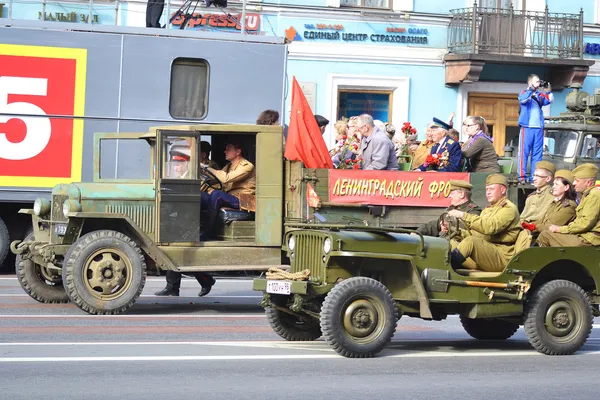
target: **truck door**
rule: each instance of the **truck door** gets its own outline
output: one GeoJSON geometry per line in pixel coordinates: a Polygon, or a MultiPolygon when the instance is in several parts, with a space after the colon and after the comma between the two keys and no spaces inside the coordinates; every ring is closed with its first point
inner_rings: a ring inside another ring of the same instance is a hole
{"type": "Polygon", "coordinates": [[[199,135],[193,132],[169,131],[159,131],[157,149],[157,165],[159,170],[157,174],[157,195],[158,241],[161,243],[198,242],[200,234],[200,218],[201,190],[202,182],[198,177],[199,135]]]}

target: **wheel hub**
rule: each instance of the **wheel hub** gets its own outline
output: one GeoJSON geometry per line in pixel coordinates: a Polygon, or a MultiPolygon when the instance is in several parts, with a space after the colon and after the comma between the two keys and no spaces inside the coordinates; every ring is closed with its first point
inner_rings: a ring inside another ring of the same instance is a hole
{"type": "Polygon", "coordinates": [[[377,310],[373,304],[366,300],[356,300],[349,305],[346,309],[343,320],[345,330],[353,336],[361,338],[368,336],[374,331],[377,326],[378,320],[378,315],[377,310]]]}
{"type": "Polygon", "coordinates": [[[572,332],[576,323],[575,309],[566,301],[560,301],[551,305],[546,313],[545,324],[549,333],[557,337],[563,337],[572,332]]]}
{"type": "Polygon", "coordinates": [[[92,295],[103,300],[113,299],[118,297],[130,287],[131,266],[125,255],[116,249],[103,249],[93,254],[86,263],[86,269],[85,273],[86,281],[86,285],[92,295]]]}

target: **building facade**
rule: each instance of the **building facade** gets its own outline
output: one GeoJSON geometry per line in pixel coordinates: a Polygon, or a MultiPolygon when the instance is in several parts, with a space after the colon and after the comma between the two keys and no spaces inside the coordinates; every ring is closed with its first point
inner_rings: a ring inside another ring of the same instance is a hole
{"type": "MultiPolygon", "coordinates": [[[[589,94],[600,87],[600,67],[594,63],[600,56],[600,0],[579,0],[577,4],[558,0],[466,0],[281,0],[277,1],[248,1],[246,7],[245,34],[284,36],[290,41],[287,72],[289,87],[294,76],[299,81],[315,113],[323,115],[331,121],[366,112],[383,121],[399,125],[410,120],[422,139],[425,125],[435,116],[445,120],[453,112],[457,129],[466,115],[483,115],[490,126],[497,152],[502,156],[504,145],[517,144],[518,92],[523,89],[528,75],[534,73],[551,82],[555,96],[554,103],[544,110],[547,114],[556,115],[565,110],[565,100],[572,84],[581,84],[589,94]]],[[[58,20],[76,23],[90,23],[145,27],[146,1],[97,1],[93,3],[72,1],[54,2],[15,0],[12,4],[12,18],[58,20]]],[[[196,15],[185,23],[184,29],[203,31],[225,30],[241,32],[241,2],[231,1],[226,9],[206,8],[199,2],[167,1],[161,23],[171,29],[181,29],[181,17],[168,24],[168,16],[183,8],[196,15]]],[[[334,135],[332,122],[324,135],[328,144],[332,144],[334,135]]],[[[2,17],[7,18],[7,0],[3,0],[2,17]]],[[[289,109],[290,95],[288,90],[286,101],[289,109]]]]}

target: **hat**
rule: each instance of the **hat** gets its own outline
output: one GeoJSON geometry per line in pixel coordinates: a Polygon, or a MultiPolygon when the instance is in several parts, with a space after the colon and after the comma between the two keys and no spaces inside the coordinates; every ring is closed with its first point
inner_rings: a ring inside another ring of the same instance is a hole
{"type": "Polygon", "coordinates": [[[449,182],[450,186],[450,190],[465,190],[469,191],[471,190],[473,186],[469,183],[463,180],[450,180],[449,182]]]}
{"type": "Polygon", "coordinates": [[[431,127],[432,129],[439,128],[443,129],[448,130],[452,128],[452,126],[447,123],[442,121],[442,120],[435,118],[433,118],[433,122],[431,125],[431,127]]]}
{"type": "Polygon", "coordinates": [[[599,168],[595,165],[590,163],[586,163],[576,167],[572,172],[574,179],[589,179],[596,178],[598,174],[599,168]]]}
{"type": "Polygon", "coordinates": [[[556,170],[556,166],[551,162],[549,161],[544,160],[537,162],[535,166],[536,169],[544,169],[552,173],[553,174],[555,174],[556,170]]]}
{"type": "Polygon", "coordinates": [[[554,174],[555,178],[561,178],[565,179],[571,183],[573,182],[574,178],[573,174],[571,171],[562,169],[564,170],[559,170],[554,174]]]}
{"type": "Polygon", "coordinates": [[[487,176],[486,181],[486,186],[494,184],[499,184],[508,187],[508,182],[507,177],[501,174],[491,174],[487,176]]]}
{"type": "Polygon", "coordinates": [[[205,141],[201,141],[200,145],[201,151],[202,152],[207,153],[207,154],[211,152],[212,148],[211,144],[209,142],[205,141]]]}
{"type": "Polygon", "coordinates": [[[323,127],[328,125],[329,124],[329,120],[324,117],[320,115],[315,115],[315,119],[319,127],[323,127]]]}
{"type": "Polygon", "coordinates": [[[176,145],[171,148],[171,149],[169,153],[172,161],[189,161],[190,159],[190,150],[189,146],[176,145]]]}

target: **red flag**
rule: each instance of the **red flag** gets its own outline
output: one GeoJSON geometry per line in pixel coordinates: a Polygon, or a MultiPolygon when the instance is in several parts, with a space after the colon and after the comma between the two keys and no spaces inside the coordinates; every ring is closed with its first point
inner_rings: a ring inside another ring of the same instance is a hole
{"type": "Polygon", "coordinates": [[[320,199],[318,195],[311,184],[307,182],[307,192],[306,190],[307,204],[311,207],[316,208],[320,207],[320,203],[321,203],[320,199]]]}
{"type": "Polygon", "coordinates": [[[284,156],[290,160],[297,160],[302,161],[307,168],[334,168],[324,140],[311,109],[306,99],[300,86],[294,76],[292,87],[291,114],[284,156]]]}

